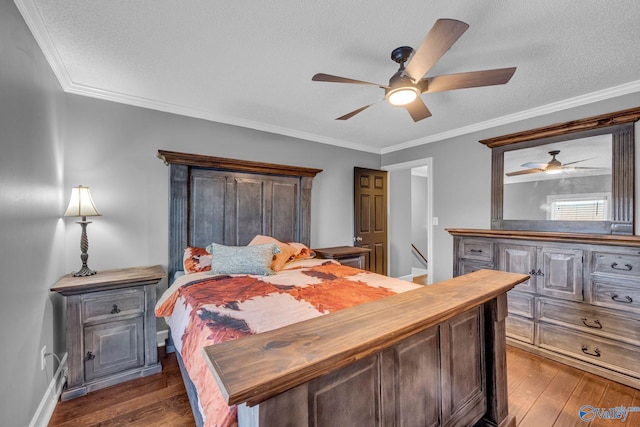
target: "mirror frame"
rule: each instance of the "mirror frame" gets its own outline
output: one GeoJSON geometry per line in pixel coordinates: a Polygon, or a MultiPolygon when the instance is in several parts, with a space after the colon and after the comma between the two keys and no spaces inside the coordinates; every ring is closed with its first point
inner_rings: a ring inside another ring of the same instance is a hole
{"type": "Polygon", "coordinates": [[[635,230],[634,223],[635,168],[635,146],[634,123],[640,119],[640,107],[548,126],[544,127],[483,140],[479,142],[492,149],[491,206],[491,229],[506,230],[607,234],[633,235],[635,230]],[[603,134],[612,134],[612,161],[611,216],[609,221],[562,221],[540,220],[503,220],[504,160],[504,152],[603,134]]]}

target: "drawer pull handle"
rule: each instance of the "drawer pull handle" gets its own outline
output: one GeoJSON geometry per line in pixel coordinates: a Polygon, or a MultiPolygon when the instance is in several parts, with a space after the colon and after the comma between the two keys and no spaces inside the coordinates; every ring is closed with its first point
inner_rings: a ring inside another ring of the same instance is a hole
{"type": "Polygon", "coordinates": [[[113,307],[110,313],[113,314],[121,313],[119,312],[121,311],[116,304],[113,304],[113,307]]]}
{"type": "Polygon", "coordinates": [[[582,321],[584,325],[590,328],[598,329],[602,329],[603,327],[599,321],[600,320],[595,319],[592,323],[589,323],[587,318],[582,318],[582,321]]]}
{"type": "Polygon", "coordinates": [[[611,268],[613,269],[627,271],[631,271],[632,269],[632,265],[630,264],[625,264],[624,267],[618,267],[618,264],[614,262],[614,263],[611,264],[611,268]]]}
{"type": "Polygon", "coordinates": [[[535,270],[533,269],[529,271],[528,274],[532,276],[535,276],[537,274],[535,270]]]}
{"type": "Polygon", "coordinates": [[[92,360],[95,359],[95,355],[90,351],[88,351],[84,359],[86,361],[92,360]]]}
{"type": "Polygon", "coordinates": [[[583,345],[581,349],[584,354],[596,357],[601,357],[601,353],[600,352],[597,348],[592,352],[589,351],[587,346],[585,346],[583,345]]]}
{"type": "Polygon", "coordinates": [[[470,249],[470,252],[475,253],[481,253],[484,252],[480,249],[470,249]]]}
{"type": "Polygon", "coordinates": [[[540,268],[539,268],[536,273],[537,276],[544,276],[544,274],[540,268]]]}
{"type": "Polygon", "coordinates": [[[626,303],[628,304],[633,303],[633,299],[629,296],[625,296],[624,299],[620,298],[619,298],[618,294],[613,294],[612,296],[611,294],[611,299],[616,302],[622,303],[626,303]]]}

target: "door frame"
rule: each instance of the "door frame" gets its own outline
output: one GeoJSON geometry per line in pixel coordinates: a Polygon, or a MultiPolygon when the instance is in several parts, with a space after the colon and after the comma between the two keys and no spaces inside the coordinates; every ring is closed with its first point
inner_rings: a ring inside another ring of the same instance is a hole
{"type": "MultiPolygon", "coordinates": [[[[427,279],[427,284],[433,284],[433,268],[431,267],[436,261],[436,255],[433,249],[433,190],[434,186],[433,181],[433,158],[429,157],[400,163],[385,165],[380,168],[389,172],[404,170],[426,166],[428,174],[427,185],[428,192],[427,197],[427,223],[428,235],[427,250],[428,254],[427,279]]],[[[388,190],[387,201],[387,212],[388,218],[392,218],[394,205],[393,200],[393,195],[388,190]]],[[[390,268],[391,256],[388,256],[387,263],[387,271],[391,271],[390,268]]],[[[388,178],[389,184],[393,177],[393,173],[389,173],[388,178]]],[[[387,240],[391,240],[390,235],[387,240]]],[[[388,247],[387,252],[390,253],[388,247]]]]}

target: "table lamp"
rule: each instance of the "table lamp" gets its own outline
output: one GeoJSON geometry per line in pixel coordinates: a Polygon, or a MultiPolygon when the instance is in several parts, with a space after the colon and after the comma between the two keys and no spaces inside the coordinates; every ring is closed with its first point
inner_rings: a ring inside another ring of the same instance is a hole
{"type": "Polygon", "coordinates": [[[74,216],[83,218],[76,222],[81,225],[82,230],[80,247],[82,252],[81,255],[82,267],[79,271],[70,273],[76,277],[95,275],[96,271],[92,270],[87,266],[88,254],[88,240],[86,230],[86,226],[92,222],[86,220],[86,216],[98,216],[102,215],[97,210],[93,201],[88,187],[80,185],[72,189],[71,198],[64,216],[74,216]]]}

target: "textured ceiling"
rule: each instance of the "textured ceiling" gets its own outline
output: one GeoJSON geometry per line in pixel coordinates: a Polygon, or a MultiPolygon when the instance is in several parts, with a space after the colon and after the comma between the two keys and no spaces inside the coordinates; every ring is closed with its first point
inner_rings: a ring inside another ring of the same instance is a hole
{"type": "Polygon", "coordinates": [[[453,1],[449,0],[369,1],[218,1],[120,0],[98,1],[74,0],[14,0],[66,91],[310,140],[381,153],[552,111],[556,108],[579,105],[617,95],[640,91],[640,23],[640,3],[636,0],[572,0],[453,1]],[[417,48],[437,18],[454,18],[471,26],[426,75],[430,76],[513,66],[518,68],[509,84],[422,95],[433,116],[415,124],[405,110],[381,101],[348,121],[335,121],[336,117],[383,98],[383,90],[373,86],[312,82],[311,78],[317,71],[386,85],[398,65],[390,60],[390,51],[403,44],[417,48]]]}

